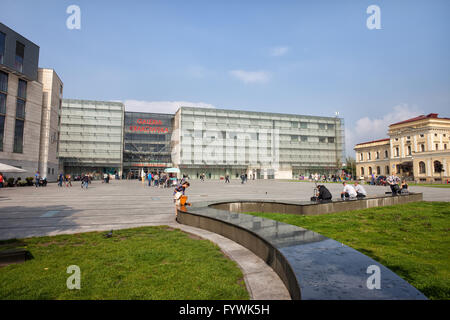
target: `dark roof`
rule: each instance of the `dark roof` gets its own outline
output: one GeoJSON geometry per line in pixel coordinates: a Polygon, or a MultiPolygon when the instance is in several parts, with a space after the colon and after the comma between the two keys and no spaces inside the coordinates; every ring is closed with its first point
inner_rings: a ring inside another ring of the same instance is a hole
{"type": "Polygon", "coordinates": [[[384,138],[386,139],[382,139],[370,141],[357,144],[356,145],[356,146],[366,144],[372,143],[385,141],[389,141],[391,139],[389,138],[384,138]]]}
{"type": "Polygon", "coordinates": [[[437,113],[431,113],[427,115],[421,115],[417,117],[409,119],[399,122],[389,125],[391,126],[405,123],[417,121],[425,119],[432,119],[430,118],[437,119],[446,119],[450,120],[449,118],[439,118],[437,113]]]}

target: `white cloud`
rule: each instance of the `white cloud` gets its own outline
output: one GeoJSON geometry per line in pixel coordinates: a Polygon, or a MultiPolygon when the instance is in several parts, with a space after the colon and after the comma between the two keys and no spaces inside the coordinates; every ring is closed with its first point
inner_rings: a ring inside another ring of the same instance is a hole
{"type": "Polygon", "coordinates": [[[131,100],[123,101],[126,111],[142,112],[165,113],[172,114],[176,112],[179,107],[183,106],[192,107],[211,108],[215,108],[214,105],[202,102],[175,101],[153,101],[131,100]]]}
{"type": "Polygon", "coordinates": [[[381,118],[374,118],[364,117],[357,120],[354,126],[350,127],[346,126],[345,132],[346,142],[346,147],[347,155],[350,156],[355,157],[355,153],[353,149],[356,144],[369,141],[387,138],[388,126],[391,124],[402,121],[424,114],[424,112],[415,108],[411,107],[406,104],[402,104],[394,107],[392,112],[386,114],[381,118]]]}
{"type": "Polygon", "coordinates": [[[236,78],[245,83],[264,83],[268,82],[270,77],[268,72],[262,71],[253,71],[237,70],[233,70],[228,73],[236,78]]]}
{"type": "Polygon", "coordinates": [[[274,47],[270,49],[270,55],[276,57],[285,55],[289,50],[289,47],[284,46],[280,46],[278,47],[274,47]]]}

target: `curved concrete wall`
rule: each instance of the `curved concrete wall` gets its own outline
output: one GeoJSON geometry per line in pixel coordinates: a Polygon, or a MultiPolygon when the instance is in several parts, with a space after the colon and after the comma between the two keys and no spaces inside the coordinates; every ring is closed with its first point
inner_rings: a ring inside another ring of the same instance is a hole
{"type": "Polygon", "coordinates": [[[279,201],[246,201],[240,200],[214,203],[210,205],[212,208],[234,212],[254,212],[281,213],[305,215],[315,215],[371,208],[376,207],[393,205],[419,201],[423,200],[423,193],[411,193],[406,195],[392,196],[374,196],[361,199],[345,200],[335,200],[327,202],[313,202],[307,201],[301,202],[279,201]]]}
{"type": "Polygon", "coordinates": [[[427,299],[423,294],[380,263],[343,244],[306,229],[272,220],[235,212],[240,211],[275,212],[301,214],[320,214],[320,207],[330,211],[348,208],[350,204],[357,208],[422,200],[422,194],[412,194],[407,196],[385,196],[353,201],[337,201],[321,204],[267,201],[248,201],[204,202],[196,203],[191,207],[181,207],[177,209],[177,222],[207,230],[224,236],[246,247],[266,262],[281,278],[293,299],[427,299]],[[380,289],[371,290],[367,285],[369,266],[379,267],[382,286],[380,289]],[[308,208],[315,206],[315,209],[308,208]]]}

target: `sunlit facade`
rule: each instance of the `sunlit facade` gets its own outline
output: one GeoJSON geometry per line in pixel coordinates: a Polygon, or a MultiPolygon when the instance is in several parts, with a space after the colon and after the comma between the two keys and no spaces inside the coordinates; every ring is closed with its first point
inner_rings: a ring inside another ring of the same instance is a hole
{"type": "Polygon", "coordinates": [[[121,177],[122,171],[123,145],[124,107],[122,103],[114,102],[82,100],[64,99],[62,104],[60,126],[59,149],[59,156],[61,169],[66,173],[77,175],[88,173],[96,176],[100,176],[106,172],[113,175],[117,174],[121,177]]]}
{"type": "Polygon", "coordinates": [[[289,179],[302,175],[308,175],[312,173],[335,173],[342,163],[344,152],[344,124],[342,118],[308,116],[298,115],[203,108],[182,107],[175,113],[174,126],[174,131],[172,135],[172,161],[174,166],[180,168],[181,172],[194,179],[203,174],[208,178],[215,179],[229,175],[234,178],[244,173],[252,178],[261,179],[289,179]]]}

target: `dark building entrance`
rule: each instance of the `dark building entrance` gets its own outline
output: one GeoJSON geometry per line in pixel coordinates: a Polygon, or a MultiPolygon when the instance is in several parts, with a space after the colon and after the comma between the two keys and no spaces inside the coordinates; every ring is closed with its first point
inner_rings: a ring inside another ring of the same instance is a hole
{"type": "Polygon", "coordinates": [[[162,172],[166,168],[171,167],[171,150],[170,146],[174,115],[153,113],[125,112],[124,119],[124,143],[123,166],[123,178],[140,178],[143,170],[146,174],[149,172],[162,172]]]}

